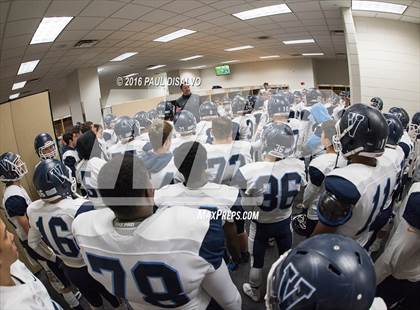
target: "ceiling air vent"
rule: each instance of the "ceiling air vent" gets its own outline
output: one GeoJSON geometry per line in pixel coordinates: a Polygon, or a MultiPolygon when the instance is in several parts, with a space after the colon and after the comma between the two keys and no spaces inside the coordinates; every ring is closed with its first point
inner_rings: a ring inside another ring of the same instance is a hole
{"type": "Polygon", "coordinates": [[[262,40],[266,40],[270,38],[269,36],[264,35],[262,36],[258,36],[257,39],[262,40]]]}
{"type": "Polygon", "coordinates": [[[344,35],[344,30],[334,30],[330,31],[331,35],[341,36],[344,35]]]}
{"type": "Polygon", "coordinates": [[[41,78],[34,78],[29,80],[26,82],[31,83],[36,82],[41,78]]]}
{"type": "Polygon", "coordinates": [[[297,56],[301,56],[301,54],[290,54],[290,56],[296,57],[297,56]]]}
{"type": "Polygon", "coordinates": [[[76,48],[88,48],[93,46],[98,43],[98,40],[80,40],[73,46],[76,48]]]}
{"type": "Polygon", "coordinates": [[[335,54],[337,55],[335,56],[346,56],[346,53],[339,52],[335,54]]]}

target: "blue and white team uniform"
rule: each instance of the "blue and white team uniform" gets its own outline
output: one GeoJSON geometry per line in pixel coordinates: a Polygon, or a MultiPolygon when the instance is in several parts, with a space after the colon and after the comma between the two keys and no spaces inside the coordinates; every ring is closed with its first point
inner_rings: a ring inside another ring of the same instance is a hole
{"type": "Polygon", "coordinates": [[[255,117],[251,114],[244,114],[246,115],[241,115],[236,117],[232,119],[232,122],[236,124],[236,126],[237,132],[235,132],[237,139],[235,140],[239,140],[252,141],[253,136],[256,131],[256,124],[255,117]]]}
{"type": "Polygon", "coordinates": [[[108,151],[111,157],[112,157],[118,154],[123,154],[127,152],[133,152],[135,155],[140,156],[144,154],[147,149],[149,142],[138,137],[135,138],[135,139],[129,142],[125,143],[123,143],[120,141],[113,145],[109,147],[108,151]]]}
{"type": "Polygon", "coordinates": [[[65,144],[62,148],[62,160],[65,165],[72,171],[72,176],[75,177],[76,175],[76,167],[78,163],[80,160],[76,149],[73,148],[66,145],[65,144]]]}
{"type": "Polygon", "coordinates": [[[97,157],[93,157],[87,161],[86,160],[82,160],[77,167],[76,172],[76,178],[81,187],[86,191],[87,195],[91,200],[96,198],[99,196],[97,191],[98,183],[98,175],[100,170],[106,163],[106,161],[102,159],[97,157]]]}
{"type": "Polygon", "coordinates": [[[183,207],[159,209],[155,214],[140,222],[132,223],[119,223],[110,209],[104,209],[82,214],[73,222],[73,233],[80,247],[83,257],[88,265],[89,273],[115,295],[128,300],[133,309],[160,309],[164,308],[181,309],[206,309],[213,297],[223,309],[234,310],[241,310],[241,298],[229,275],[227,268],[223,260],[224,248],[224,238],[221,220],[210,220],[210,211],[183,207]],[[208,218],[199,215],[208,212],[208,218]]]}
{"type": "Polygon", "coordinates": [[[174,163],[173,157],[173,153],[158,154],[151,151],[145,153],[141,158],[150,174],[150,178],[154,189],[159,189],[167,185],[175,183],[175,179],[179,178],[179,173],[174,163]]]}
{"type": "Polygon", "coordinates": [[[293,203],[302,186],[306,186],[304,162],[294,158],[286,158],[276,162],[257,162],[248,164],[240,168],[238,173],[234,178],[234,184],[238,186],[242,191],[241,198],[241,205],[246,210],[259,211],[259,215],[258,220],[253,220],[250,224],[248,245],[251,256],[250,284],[254,287],[260,287],[262,283],[262,270],[264,263],[264,259],[266,246],[270,238],[274,238],[278,246],[278,249],[281,254],[291,248],[292,242],[292,233],[290,225],[293,203]]]}
{"type": "Polygon", "coordinates": [[[204,145],[207,151],[208,165],[207,171],[210,182],[221,184],[230,184],[233,177],[240,167],[252,162],[252,147],[250,142],[240,140],[239,141],[235,141],[231,144],[206,144],[204,145]]]}
{"type": "Polygon", "coordinates": [[[206,120],[201,120],[201,121],[197,123],[196,132],[198,137],[200,137],[199,140],[202,143],[212,143],[213,139],[212,132],[211,133],[212,127],[212,121],[206,120]]]}
{"type": "Polygon", "coordinates": [[[108,149],[113,145],[117,143],[118,139],[113,129],[108,128],[103,130],[103,138],[105,142],[108,149]]]}

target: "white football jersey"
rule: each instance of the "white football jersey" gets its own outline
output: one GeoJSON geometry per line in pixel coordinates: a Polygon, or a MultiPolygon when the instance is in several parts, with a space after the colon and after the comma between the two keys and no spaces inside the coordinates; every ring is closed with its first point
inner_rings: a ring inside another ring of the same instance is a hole
{"type": "Polygon", "coordinates": [[[113,129],[104,129],[103,132],[103,139],[105,140],[107,148],[108,148],[113,145],[117,143],[118,139],[113,129]]]}
{"type": "Polygon", "coordinates": [[[169,184],[173,183],[175,179],[182,180],[183,178],[179,173],[174,163],[173,157],[172,153],[161,154],[157,154],[151,151],[143,155],[141,158],[150,174],[150,178],[154,189],[158,189],[169,184]]]}
{"type": "Polygon", "coordinates": [[[127,152],[133,152],[133,154],[139,156],[143,155],[145,151],[143,149],[149,142],[148,140],[144,140],[140,137],[136,137],[135,139],[127,143],[123,143],[120,141],[109,148],[108,151],[111,157],[117,154],[123,154],[127,152]]]}
{"type": "Polygon", "coordinates": [[[186,135],[184,136],[178,135],[174,138],[172,138],[171,147],[170,149],[172,153],[177,147],[178,147],[182,145],[183,143],[188,142],[192,142],[196,141],[202,143],[200,144],[205,144],[207,139],[206,136],[199,136],[195,134],[190,134],[192,135],[186,135]]]}
{"type": "Polygon", "coordinates": [[[102,159],[97,157],[93,157],[87,161],[83,159],[79,164],[76,169],[76,178],[78,182],[87,193],[87,194],[90,199],[96,198],[100,195],[97,191],[98,185],[98,175],[101,169],[106,163],[106,161],[102,159]]]}
{"type": "MultiPolygon", "coordinates": [[[[210,297],[201,285],[207,276],[226,268],[223,258],[223,230],[221,223],[201,217],[199,212],[211,212],[207,210],[197,210],[190,208],[180,207],[178,208],[164,208],[159,210],[154,214],[140,223],[130,223],[124,224],[114,223],[115,215],[110,209],[103,209],[83,214],[76,219],[73,224],[73,233],[80,247],[83,257],[87,263],[89,273],[115,295],[127,299],[133,309],[160,309],[164,308],[185,309],[205,309],[210,301],[210,297]]],[[[230,290],[233,285],[227,271],[218,285],[223,286],[230,290]]]]}
{"type": "Polygon", "coordinates": [[[202,143],[212,143],[213,139],[212,132],[211,133],[212,125],[212,121],[205,120],[201,120],[197,125],[197,127],[196,131],[197,137],[200,137],[199,141],[202,143]]]}
{"type": "Polygon", "coordinates": [[[259,212],[258,223],[274,223],[286,219],[291,216],[293,202],[301,187],[306,185],[304,162],[293,158],[287,158],[276,162],[257,162],[248,164],[239,169],[239,173],[235,176],[233,181],[235,185],[242,189],[244,193],[241,198],[241,205],[246,209],[252,209],[259,212]]]}
{"type": "Polygon", "coordinates": [[[18,216],[25,216],[27,212],[27,208],[32,202],[26,191],[22,186],[15,185],[11,185],[6,187],[3,196],[3,201],[2,205],[5,211],[6,216],[9,221],[15,229],[16,233],[18,237],[21,241],[27,241],[27,234],[23,228],[18,222],[16,218],[18,216]]]}
{"type": "Polygon", "coordinates": [[[84,212],[93,210],[93,205],[87,200],[79,198],[77,199],[67,198],[53,204],[42,200],[40,200],[31,203],[27,211],[29,219],[30,225],[28,240],[29,245],[34,248],[43,240],[68,267],[79,268],[85,266],[84,262],[77,245],[74,240],[71,230],[72,224],[75,217],[84,212]]]}
{"type": "Polygon", "coordinates": [[[231,120],[239,126],[239,132],[238,132],[240,141],[241,140],[252,141],[252,139],[256,130],[256,124],[255,117],[251,114],[245,114],[247,115],[238,116],[231,120]]]}
{"type": "MultiPolygon", "coordinates": [[[[374,221],[380,210],[385,208],[388,196],[392,194],[392,181],[395,177],[395,171],[390,162],[386,168],[385,163],[379,163],[374,167],[356,163],[347,165],[346,167],[334,169],[325,179],[325,186],[326,190],[335,195],[339,200],[353,205],[351,216],[345,223],[337,227],[336,232],[354,239],[363,247],[368,240],[369,234],[369,226],[374,221]]],[[[328,223],[328,220],[323,219],[322,214],[318,212],[319,219],[323,224],[331,226],[338,225],[335,223],[328,223]]]]}
{"type": "Polygon", "coordinates": [[[252,150],[251,143],[239,140],[240,141],[235,141],[231,144],[206,144],[205,147],[207,151],[208,165],[207,174],[208,172],[209,182],[217,183],[230,184],[233,176],[235,175],[239,168],[253,161],[251,155],[252,150]]]}
{"type": "Polygon", "coordinates": [[[333,153],[325,153],[313,159],[310,163],[308,169],[308,184],[304,192],[303,204],[308,208],[307,217],[311,220],[318,220],[317,209],[319,198],[321,194],[325,191],[324,181],[326,175],[328,175],[331,171],[337,167],[343,167],[348,163],[344,158],[340,156],[337,159],[337,154],[333,153]]]}
{"type": "MultiPolygon", "coordinates": [[[[390,275],[401,280],[408,280],[412,282],[416,282],[420,281],[420,230],[410,226],[406,219],[403,216],[385,246],[384,251],[375,263],[375,268],[378,284],[390,275]]],[[[403,209],[407,208],[407,204],[414,204],[417,208],[420,204],[420,181],[412,185],[404,203],[403,209]]]]}
{"type": "Polygon", "coordinates": [[[15,310],[27,309],[34,310],[62,310],[62,307],[51,299],[46,288],[41,281],[34,276],[31,272],[21,261],[18,260],[12,264],[10,270],[12,279],[16,285],[12,286],[0,286],[0,309],[15,310]]]}

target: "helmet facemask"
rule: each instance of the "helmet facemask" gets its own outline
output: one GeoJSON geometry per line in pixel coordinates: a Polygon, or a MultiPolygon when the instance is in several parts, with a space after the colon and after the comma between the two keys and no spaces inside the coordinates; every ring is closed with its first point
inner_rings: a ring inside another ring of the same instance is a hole
{"type": "Polygon", "coordinates": [[[47,141],[44,145],[39,148],[38,149],[38,153],[40,158],[44,160],[48,159],[52,159],[56,157],[57,152],[55,143],[52,141],[47,141]]]}
{"type": "Polygon", "coordinates": [[[8,160],[9,159],[4,159],[4,161],[10,165],[12,171],[16,173],[19,176],[15,179],[2,179],[2,181],[10,182],[17,181],[23,178],[28,172],[26,164],[24,163],[19,155],[16,155],[16,157],[14,161],[13,162],[8,160]]]}

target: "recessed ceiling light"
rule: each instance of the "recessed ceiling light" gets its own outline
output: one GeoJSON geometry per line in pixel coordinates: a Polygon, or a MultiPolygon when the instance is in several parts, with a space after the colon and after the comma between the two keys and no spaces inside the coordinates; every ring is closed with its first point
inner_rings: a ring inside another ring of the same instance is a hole
{"type": "Polygon", "coordinates": [[[232,14],[234,16],[242,20],[247,20],[256,18],[261,17],[274,15],[287,13],[291,13],[291,11],[289,7],[285,4],[278,4],[280,5],[275,5],[262,7],[241,12],[232,14]]]}
{"type": "Polygon", "coordinates": [[[129,74],[124,76],[126,78],[127,78],[138,75],[140,73],[133,73],[129,74]]]}
{"type": "Polygon", "coordinates": [[[153,41],[160,42],[168,42],[176,39],[196,32],[197,31],[186,29],[182,29],[166,35],[165,35],[153,40],[153,41]]]}
{"type": "Polygon", "coordinates": [[[41,60],[35,60],[33,61],[25,62],[20,65],[17,75],[19,75],[27,73],[33,72],[35,68],[39,62],[41,60]]]}
{"type": "Polygon", "coordinates": [[[148,67],[147,70],[153,70],[167,66],[165,65],[154,65],[156,66],[148,67]]]}
{"type": "Polygon", "coordinates": [[[357,1],[353,0],[352,3],[352,10],[372,11],[377,12],[382,12],[399,14],[403,14],[406,9],[407,9],[407,5],[402,5],[398,4],[381,2],[373,1],[357,1]]]}
{"type": "Polygon", "coordinates": [[[221,62],[224,64],[232,63],[239,62],[241,61],[239,60],[228,60],[230,61],[221,62]]]}
{"type": "Polygon", "coordinates": [[[19,89],[24,87],[27,81],[21,81],[23,82],[14,83],[12,87],[12,91],[13,90],[19,89]]]}
{"type": "Polygon", "coordinates": [[[243,45],[245,46],[242,46],[231,48],[226,49],[224,50],[229,52],[232,51],[236,51],[241,50],[254,48],[253,46],[249,45],[243,45]]]}
{"type": "Polygon", "coordinates": [[[269,55],[267,56],[261,56],[258,58],[263,59],[278,58],[281,56],[277,55],[269,55]]]}
{"type": "Polygon", "coordinates": [[[205,65],[202,65],[198,66],[192,67],[189,69],[202,69],[208,67],[205,65]]]}
{"type": "Polygon", "coordinates": [[[314,39],[304,39],[300,40],[293,40],[283,41],[283,43],[287,45],[296,44],[300,44],[313,43],[315,42],[314,39]]]}
{"type": "Polygon", "coordinates": [[[137,52],[126,52],[128,53],[124,53],[110,60],[111,61],[113,62],[120,61],[124,60],[137,54],[139,53],[137,52]]]}
{"type": "Polygon", "coordinates": [[[11,100],[15,99],[19,97],[20,93],[16,93],[9,96],[10,101],[11,100]]]}
{"type": "Polygon", "coordinates": [[[44,17],[38,27],[30,43],[31,44],[37,44],[42,43],[53,42],[73,18],[74,17],[44,17]]]}
{"type": "Polygon", "coordinates": [[[186,61],[196,59],[201,58],[204,56],[202,55],[193,55],[195,56],[191,56],[186,58],[180,59],[180,61],[186,61]]]}
{"type": "Polygon", "coordinates": [[[322,56],[325,54],[323,53],[302,53],[302,56],[322,56]]]}

